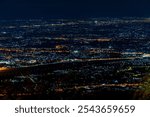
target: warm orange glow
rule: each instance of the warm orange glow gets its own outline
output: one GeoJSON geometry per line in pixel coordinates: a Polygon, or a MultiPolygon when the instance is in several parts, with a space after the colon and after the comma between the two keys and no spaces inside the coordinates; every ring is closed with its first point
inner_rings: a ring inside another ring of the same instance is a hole
{"type": "Polygon", "coordinates": [[[103,38],[105,39],[96,39],[96,41],[101,42],[108,42],[112,40],[108,38],[109,39],[105,38],[107,39],[103,38]]]}
{"type": "Polygon", "coordinates": [[[4,71],[9,69],[5,67],[0,67],[0,71],[4,71]]]}
{"type": "Polygon", "coordinates": [[[99,38],[97,39],[84,39],[82,40],[89,41],[93,41],[104,42],[108,42],[112,40],[111,38],[99,38]]]}
{"type": "Polygon", "coordinates": [[[56,45],[56,49],[62,49],[66,46],[61,45],[56,45]]]}
{"type": "Polygon", "coordinates": [[[54,90],[57,92],[63,92],[63,89],[61,88],[59,88],[54,90]]]}

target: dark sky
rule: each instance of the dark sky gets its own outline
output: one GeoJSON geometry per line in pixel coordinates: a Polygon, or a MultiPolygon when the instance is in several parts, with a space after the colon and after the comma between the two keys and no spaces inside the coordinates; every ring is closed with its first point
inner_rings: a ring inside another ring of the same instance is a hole
{"type": "Polygon", "coordinates": [[[150,16],[150,0],[0,0],[0,18],[2,19],[9,18],[7,19],[17,18],[15,19],[24,18],[38,18],[42,17],[47,18],[75,18],[94,17],[103,17],[107,16],[116,17],[133,16],[148,17],[150,16]]]}

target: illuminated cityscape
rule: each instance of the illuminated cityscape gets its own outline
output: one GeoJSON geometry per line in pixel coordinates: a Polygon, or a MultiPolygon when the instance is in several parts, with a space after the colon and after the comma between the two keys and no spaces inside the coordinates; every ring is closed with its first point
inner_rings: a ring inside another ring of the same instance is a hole
{"type": "Polygon", "coordinates": [[[48,20],[44,19],[16,20],[0,20],[0,99],[150,99],[150,95],[147,90],[150,90],[148,85],[150,76],[150,18],[139,18],[125,17],[123,18],[99,18],[77,19],[54,19],[48,20]]]}

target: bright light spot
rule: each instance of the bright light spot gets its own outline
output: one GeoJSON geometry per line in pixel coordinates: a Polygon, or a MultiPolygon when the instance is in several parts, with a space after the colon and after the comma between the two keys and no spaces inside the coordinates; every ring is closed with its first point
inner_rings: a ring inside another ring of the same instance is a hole
{"type": "Polygon", "coordinates": [[[78,50],[74,50],[74,53],[79,53],[79,51],[78,50]]]}
{"type": "Polygon", "coordinates": [[[9,69],[5,67],[0,67],[0,71],[4,71],[9,69]]]}
{"type": "Polygon", "coordinates": [[[150,54],[143,54],[143,58],[147,58],[150,57],[150,54]]]}
{"type": "Polygon", "coordinates": [[[98,24],[98,21],[96,20],[93,22],[96,24],[98,24]]]}

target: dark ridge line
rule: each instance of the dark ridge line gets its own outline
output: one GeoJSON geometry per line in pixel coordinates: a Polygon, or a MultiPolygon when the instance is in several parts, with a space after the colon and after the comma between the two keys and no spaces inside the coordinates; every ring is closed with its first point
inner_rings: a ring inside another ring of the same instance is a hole
{"type": "MultiPolygon", "coordinates": [[[[107,61],[109,60],[93,61],[84,61],[80,62],[82,61],[70,62],[57,63],[53,63],[42,65],[31,66],[27,67],[13,68],[8,68],[8,70],[2,71],[0,71],[0,78],[11,78],[15,76],[21,76],[25,75],[24,76],[32,74],[43,74],[55,71],[56,70],[61,70],[74,69],[78,69],[80,67],[87,65],[95,64],[103,66],[103,65],[107,65],[112,62],[122,61],[126,60],[130,60],[128,59],[122,59],[120,60],[111,60],[107,61]]],[[[114,64],[117,65],[117,63],[114,64]]]]}

